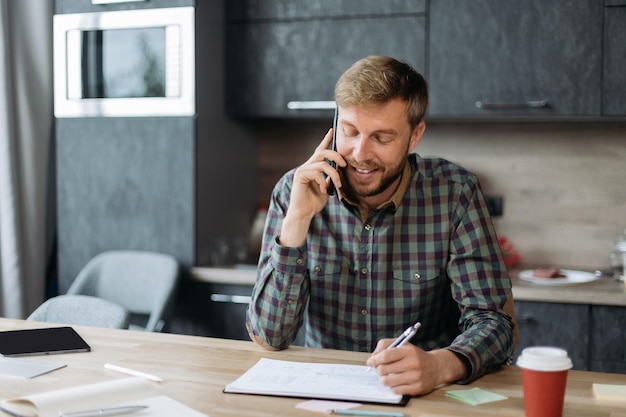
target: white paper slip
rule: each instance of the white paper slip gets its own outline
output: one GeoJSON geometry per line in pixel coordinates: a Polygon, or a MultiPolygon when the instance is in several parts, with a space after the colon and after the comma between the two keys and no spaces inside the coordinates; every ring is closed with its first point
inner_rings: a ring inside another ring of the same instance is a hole
{"type": "Polygon", "coordinates": [[[0,375],[5,375],[30,379],[53,371],[59,369],[66,367],[66,364],[56,362],[38,361],[34,361],[12,358],[0,357],[0,375]]]}
{"type": "Polygon", "coordinates": [[[603,384],[593,383],[593,389],[595,397],[602,400],[619,401],[626,402],[626,385],[621,385],[603,384]]]}
{"type": "Polygon", "coordinates": [[[409,398],[393,393],[390,388],[380,384],[379,377],[376,373],[366,373],[367,366],[325,363],[309,363],[285,361],[262,358],[243,375],[225,387],[224,393],[254,394],[319,399],[405,405],[409,398]]]}

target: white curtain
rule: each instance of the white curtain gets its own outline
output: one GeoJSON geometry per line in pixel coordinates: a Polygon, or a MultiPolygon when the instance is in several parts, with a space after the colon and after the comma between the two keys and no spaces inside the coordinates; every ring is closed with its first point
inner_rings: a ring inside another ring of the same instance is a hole
{"type": "Polygon", "coordinates": [[[53,218],[51,175],[53,168],[50,162],[53,132],[52,43],[53,0],[0,0],[0,317],[23,318],[44,300],[46,283],[46,266],[50,256],[51,238],[49,218],[53,218]]]}

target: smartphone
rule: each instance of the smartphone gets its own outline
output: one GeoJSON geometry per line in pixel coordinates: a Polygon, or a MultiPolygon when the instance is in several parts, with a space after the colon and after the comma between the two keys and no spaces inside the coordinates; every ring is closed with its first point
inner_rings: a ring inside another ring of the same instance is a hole
{"type": "MultiPolygon", "coordinates": [[[[331,150],[336,151],[336,141],[337,129],[338,113],[338,109],[336,106],[335,109],[333,124],[333,134],[332,141],[330,147],[331,150]]],[[[330,195],[335,195],[336,191],[334,183],[331,180],[327,188],[327,193],[330,195]]],[[[336,169],[336,163],[333,161],[328,161],[329,165],[334,169],[336,169]]]]}

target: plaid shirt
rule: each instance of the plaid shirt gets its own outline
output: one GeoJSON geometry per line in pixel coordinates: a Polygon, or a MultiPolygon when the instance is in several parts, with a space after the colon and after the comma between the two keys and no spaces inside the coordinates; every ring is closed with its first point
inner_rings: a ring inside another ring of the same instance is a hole
{"type": "Polygon", "coordinates": [[[247,315],[247,327],[252,339],[267,347],[284,350],[293,341],[301,325],[306,322],[306,346],[372,352],[380,338],[396,338],[406,327],[420,321],[423,325],[411,342],[423,349],[447,348],[464,358],[469,367],[466,383],[506,362],[512,354],[513,328],[511,317],[502,310],[511,284],[501,256],[497,238],[476,176],[455,164],[442,159],[426,159],[411,153],[403,179],[406,190],[397,200],[399,204],[389,204],[368,213],[364,221],[357,208],[338,196],[330,196],[327,206],[312,219],[305,245],[298,248],[281,247],[277,241],[290,198],[293,170],[287,173],[276,185],[271,199],[256,283],[247,315]]]}

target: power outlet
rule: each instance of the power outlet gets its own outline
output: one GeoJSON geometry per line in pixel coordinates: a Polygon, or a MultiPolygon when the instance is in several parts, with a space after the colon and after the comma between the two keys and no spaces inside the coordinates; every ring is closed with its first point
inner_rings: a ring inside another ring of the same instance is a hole
{"type": "Polygon", "coordinates": [[[497,217],[503,215],[503,196],[485,196],[487,207],[489,212],[492,217],[497,217]]]}

